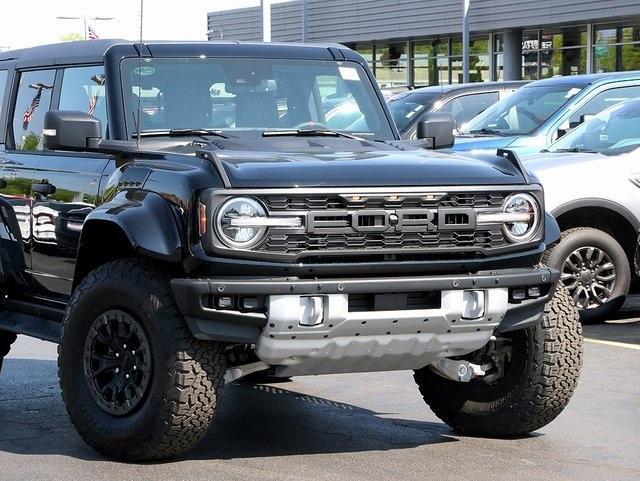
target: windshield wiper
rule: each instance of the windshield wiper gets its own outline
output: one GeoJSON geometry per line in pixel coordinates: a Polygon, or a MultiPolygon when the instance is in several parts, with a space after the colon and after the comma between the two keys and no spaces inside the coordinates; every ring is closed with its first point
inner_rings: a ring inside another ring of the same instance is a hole
{"type": "Polygon", "coordinates": [[[365,140],[360,137],[335,130],[322,128],[323,129],[301,129],[279,130],[267,130],[262,133],[262,137],[291,136],[320,136],[341,137],[360,141],[365,140]]]}
{"type": "Polygon", "coordinates": [[[550,151],[551,152],[561,152],[580,153],[600,153],[600,152],[596,150],[577,147],[572,147],[574,148],[560,148],[550,151]]]}
{"type": "MultiPolygon", "coordinates": [[[[149,130],[140,132],[140,137],[165,136],[175,137],[182,136],[215,136],[227,139],[228,137],[219,130],[200,128],[181,128],[177,129],[149,130]]],[[[134,138],[138,133],[133,132],[134,138]]]]}
{"type": "Polygon", "coordinates": [[[488,128],[484,128],[480,129],[476,129],[465,132],[463,133],[472,134],[496,135],[502,136],[503,135],[502,131],[488,128]]]}

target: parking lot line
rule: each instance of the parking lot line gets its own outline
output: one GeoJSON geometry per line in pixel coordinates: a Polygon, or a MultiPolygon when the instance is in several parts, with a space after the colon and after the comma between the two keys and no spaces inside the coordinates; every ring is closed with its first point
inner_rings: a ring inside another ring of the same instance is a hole
{"type": "Polygon", "coordinates": [[[621,342],[603,340],[590,338],[584,338],[585,341],[588,342],[624,348],[636,350],[640,350],[640,344],[625,343],[621,342]]]}

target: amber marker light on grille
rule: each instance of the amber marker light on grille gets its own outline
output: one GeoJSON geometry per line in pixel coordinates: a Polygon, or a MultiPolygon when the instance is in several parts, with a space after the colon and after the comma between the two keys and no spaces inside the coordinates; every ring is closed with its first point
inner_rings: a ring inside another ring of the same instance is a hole
{"type": "Polygon", "coordinates": [[[206,235],[207,229],[207,215],[206,204],[199,202],[198,217],[199,232],[200,236],[206,235]]]}

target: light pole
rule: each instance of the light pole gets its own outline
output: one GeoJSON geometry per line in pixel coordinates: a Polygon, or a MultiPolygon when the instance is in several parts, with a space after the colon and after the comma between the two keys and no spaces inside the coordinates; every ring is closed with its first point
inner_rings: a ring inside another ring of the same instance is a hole
{"type": "Polygon", "coordinates": [[[114,20],[114,17],[89,17],[86,15],[81,16],[57,16],[56,19],[61,20],[82,20],[84,27],[84,39],[87,40],[88,25],[88,21],[105,21],[114,20]]]}
{"type": "Polygon", "coordinates": [[[271,42],[271,0],[261,0],[260,5],[261,5],[262,19],[262,42],[271,42]]]}
{"type": "Polygon", "coordinates": [[[306,0],[301,0],[301,14],[302,36],[302,43],[306,43],[308,40],[308,11],[307,7],[308,1],[306,0]]]}
{"type": "Polygon", "coordinates": [[[463,83],[467,83],[470,81],[469,68],[469,51],[470,47],[469,28],[469,18],[470,0],[463,0],[463,13],[462,32],[463,54],[463,83]]]}

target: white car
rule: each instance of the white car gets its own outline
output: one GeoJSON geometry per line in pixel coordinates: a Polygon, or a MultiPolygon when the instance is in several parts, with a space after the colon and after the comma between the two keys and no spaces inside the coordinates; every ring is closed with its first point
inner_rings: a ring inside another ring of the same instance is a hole
{"type": "Polygon", "coordinates": [[[571,293],[580,310],[583,322],[594,322],[603,320],[615,313],[622,305],[629,290],[632,270],[635,270],[638,233],[640,226],[640,99],[633,99],[618,104],[604,111],[565,135],[540,154],[522,158],[529,171],[538,177],[544,186],[546,210],[555,216],[562,230],[562,240],[546,252],[545,263],[562,271],[562,280],[571,293]]]}

